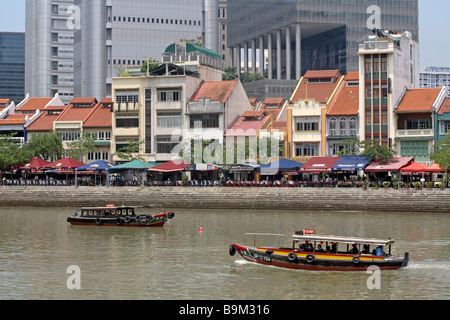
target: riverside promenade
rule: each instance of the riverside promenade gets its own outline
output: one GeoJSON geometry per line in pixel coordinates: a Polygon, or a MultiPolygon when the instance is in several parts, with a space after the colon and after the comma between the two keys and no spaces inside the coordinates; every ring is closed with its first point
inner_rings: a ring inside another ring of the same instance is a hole
{"type": "Polygon", "coordinates": [[[142,206],[146,205],[160,205],[166,209],[221,209],[298,210],[321,211],[325,210],[346,211],[420,212],[435,212],[450,213],[450,189],[425,189],[421,190],[409,189],[396,190],[392,189],[332,188],[296,188],[278,187],[256,188],[218,187],[72,187],[55,186],[51,187],[36,186],[0,186],[0,207],[16,206],[23,207],[64,207],[103,206],[107,204],[142,206]]]}

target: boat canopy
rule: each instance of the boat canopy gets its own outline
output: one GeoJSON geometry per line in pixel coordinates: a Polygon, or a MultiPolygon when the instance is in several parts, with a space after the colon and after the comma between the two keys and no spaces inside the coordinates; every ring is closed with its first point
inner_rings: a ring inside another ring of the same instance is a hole
{"type": "Polygon", "coordinates": [[[292,236],[294,241],[316,241],[333,242],[342,243],[355,244],[353,243],[362,244],[367,244],[372,245],[383,246],[392,245],[394,242],[394,240],[390,239],[385,240],[369,238],[349,237],[341,236],[325,235],[303,234],[295,234],[292,236]]]}

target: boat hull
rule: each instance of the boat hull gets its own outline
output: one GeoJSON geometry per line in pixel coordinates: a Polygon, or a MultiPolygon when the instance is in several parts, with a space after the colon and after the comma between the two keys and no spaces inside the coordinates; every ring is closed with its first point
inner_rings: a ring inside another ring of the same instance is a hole
{"type": "Polygon", "coordinates": [[[168,220],[173,218],[173,214],[169,215],[164,213],[160,214],[143,216],[125,216],[127,217],[117,216],[106,217],[104,216],[97,216],[87,217],[74,215],[66,219],[71,225],[78,226],[120,227],[136,227],[140,228],[147,227],[163,227],[168,220]]]}
{"type": "Polygon", "coordinates": [[[243,246],[236,244],[230,245],[230,255],[237,253],[246,260],[255,263],[290,269],[320,271],[367,271],[369,267],[375,266],[382,270],[392,270],[407,266],[408,260],[408,254],[406,253],[404,258],[387,258],[369,255],[364,255],[354,256],[346,254],[316,253],[302,252],[285,249],[261,248],[255,248],[243,246]]]}

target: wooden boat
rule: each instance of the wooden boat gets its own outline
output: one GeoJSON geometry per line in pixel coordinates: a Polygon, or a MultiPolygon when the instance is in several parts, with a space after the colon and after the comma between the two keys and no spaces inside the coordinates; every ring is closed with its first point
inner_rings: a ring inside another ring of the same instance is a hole
{"type": "Polygon", "coordinates": [[[122,206],[118,207],[114,205],[108,205],[104,207],[90,207],[82,208],[76,211],[75,214],[67,218],[67,220],[71,225],[86,226],[90,225],[97,226],[109,226],[132,227],[162,227],[170,219],[174,218],[174,212],[167,212],[155,214],[149,214],[145,212],[145,207],[122,206]]]}
{"type": "Polygon", "coordinates": [[[409,253],[406,252],[403,257],[395,256],[391,253],[391,248],[394,243],[392,239],[383,240],[368,238],[349,237],[326,235],[325,236],[315,235],[314,230],[309,229],[305,229],[295,233],[292,237],[292,247],[285,247],[281,246],[284,241],[285,236],[281,234],[246,234],[246,237],[250,236],[253,237],[253,245],[249,246],[236,244],[232,244],[229,249],[230,256],[234,256],[238,252],[245,260],[265,265],[275,266],[284,268],[309,270],[328,271],[365,271],[372,266],[378,266],[380,270],[397,269],[407,266],[409,259],[409,253]],[[267,236],[282,239],[277,246],[256,246],[256,239],[267,236]]]}

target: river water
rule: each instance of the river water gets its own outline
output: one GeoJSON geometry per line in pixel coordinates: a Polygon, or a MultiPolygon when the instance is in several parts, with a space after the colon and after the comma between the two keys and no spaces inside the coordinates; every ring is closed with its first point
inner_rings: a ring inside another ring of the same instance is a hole
{"type": "Polygon", "coordinates": [[[450,215],[429,213],[388,213],[272,211],[175,210],[175,218],[162,228],[139,229],[107,227],[71,227],[65,220],[74,210],[65,208],[4,208],[0,209],[0,300],[187,300],[395,300],[445,300],[450,298],[450,215]],[[244,233],[282,233],[287,235],[285,243],[289,245],[289,237],[294,231],[312,227],[317,233],[382,238],[392,237],[396,242],[393,247],[393,253],[410,252],[410,263],[407,268],[393,271],[382,271],[379,289],[367,286],[369,275],[365,272],[317,272],[288,270],[245,262],[238,256],[229,256],[229,244],[244,242],[244,233]],[[79,289],[69,289],[67,283],[72,274],[67,272],[70,265],[79,267],[79,289]]]}

